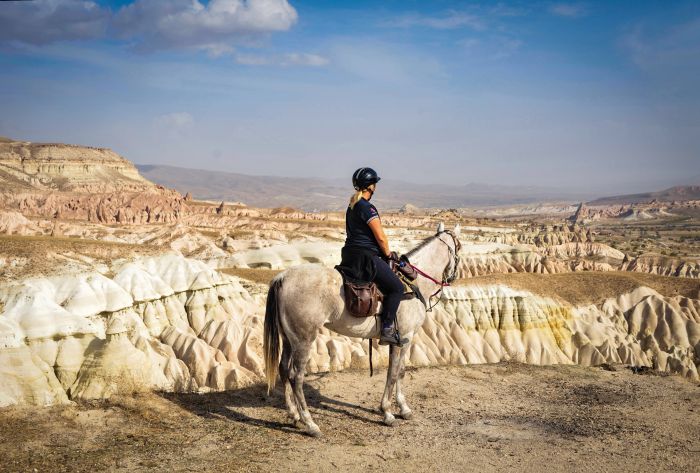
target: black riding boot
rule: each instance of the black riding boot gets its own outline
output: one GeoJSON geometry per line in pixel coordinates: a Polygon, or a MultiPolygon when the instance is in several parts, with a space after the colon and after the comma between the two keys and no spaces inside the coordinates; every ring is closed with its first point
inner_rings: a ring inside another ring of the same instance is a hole
{"type": "Polygon", "coordinates": [[[409,341],[405,338],[401,338],[393,317],[388,317],[384,314],[382,314],[382,328],[380,334],[379,345],[394,345],[400,347],[409,341]]]}

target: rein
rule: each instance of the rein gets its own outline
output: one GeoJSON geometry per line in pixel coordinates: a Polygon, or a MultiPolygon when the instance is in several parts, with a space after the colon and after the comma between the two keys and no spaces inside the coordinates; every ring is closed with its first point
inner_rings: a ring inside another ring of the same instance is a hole
{"type": "Polygon", "coordinates": [[[417,273],[433,282],[434,283],[441,286],[442,287],[450,286],[450,283],[445,281],[439,281],[431,276],[424,272],[414,265],[409,263],[409,266],[414,269],[417,273]]]}
{"type": "Polygon", "coordinates": [[[441,281],[440,281],[421,270],[417,267],[409,262],[407,264],[419,274],[439,286],[439,288],[428,299],[428,306],[427,311],[431,312],[433,308],[438,304],[439,298],[433,305],[431,302],[434,297],[441,293],[444,287],[449,287],[456,277],[457,269],[460,258],[458,253],[461,245],[455,235],[449,230],[444,230],[443,232],[436,234],[436,238],[441,242],[446,245],[453,260],[453,267],[450,276],[445,276],[447,269],[446,268],[441,281]],[[438,236],[442,233],[447,233],[452,238],[454,245],[454,249],[438,236]]]}

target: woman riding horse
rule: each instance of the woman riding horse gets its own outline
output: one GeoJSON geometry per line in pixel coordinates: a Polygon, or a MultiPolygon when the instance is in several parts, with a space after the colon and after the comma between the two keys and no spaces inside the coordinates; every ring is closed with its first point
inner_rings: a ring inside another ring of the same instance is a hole
{"type": "Polygon", "coordinates": [[[344,274],[358,281],[375,283],[384,296],[381,316],[382,326],[380,334],[379,344],[402,346],[402,341],[396,326],[396,316],[404,291],[403,284],[387,263],[391,260],[399,261],[397,253],[390,250],[387,237],[382,227],[380,216],[375,206],[370,202],[380,178],[372,168],[364,167],[355,171],[352,177],[352,183],[356,192],[352,195],[346,213],[346,241],[341,253],[342,260],[340,266],[344,274]]]}
{"type": "MultiPolygon", "coordinates": [[[[310,414],[304,395],[303,387],[306,368],[313,355],[320,351],[316,340],[322,327],[346,337],[366,339],[376,338],[379,331],[373,317],[355,317],[348,312],[342,293],[342,277],[335,269],[318,264],[305,264],[292,267],[275,276],[271,282],[267,297],[264,325],[263,346],[268,390],[274,389],[278,376],[284,384],[284,396],[288,411],[294,423],[302,423],[308,435],[317,436],[322,433],[310,414]]],[[[402,381],[406,359],[413,340],[427,317],[427,307],[421,300],[428,301],[456,277],[459,261],[459,227],[450,233],[440,223],[436,234],[428,238],[408,254],[416,265],[420,266],[422,278],[416,280],[415,285],[423,299],[406,300],[402,305],[400,320],[392,327],[399,298],[390,296],[385,301],[384,318],[388,335],[400,328],[403,338],[401,347],[391,344],[397,337],[385,337],[390,344],[386,383],[380,405],[385,425],[393,425],[397,422],[391,407],[394,388],[400,416],[406,420],[411,418],[412,412],[402,391],[402,381]]],[[[354,204],[348,212],[348,244],[343,254],[346,265],[358,263],[357,268],[368,268],[377,282],[384,276],[390,281],[386,264],[378,255],[390,255],[386,237],[379,224],[378,213],[369,201],[379,179],[373,171],[365,173],[366,169],[357,172],[354,180],[358,193],[353,199],[354,204]],[[376,231],[371,233],[373,240],[356,245],[358,228],[371,231],[373,225],[376,231]],[[351,259],[352,248],[360,248],[355,254],[360,258],[351,259]],[[354,221],[355,215],[366,228],[354,221]]],[[[382,288],[388,295],[398,291],[398,285],[388,290],[388,283],[382,288]]]]}

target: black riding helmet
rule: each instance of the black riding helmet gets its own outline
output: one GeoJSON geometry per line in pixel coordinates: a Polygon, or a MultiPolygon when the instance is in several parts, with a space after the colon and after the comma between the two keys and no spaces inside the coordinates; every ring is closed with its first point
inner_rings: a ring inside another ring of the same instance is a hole
{"type": "Polygon", "coordinates": [[[381,179],[373,169],[368,167],[364,167],[356,170],[352,177],[352,183],[354,188],[359,191],[368,188],[370,185],[375,184],[381,180],[381,179]]]}

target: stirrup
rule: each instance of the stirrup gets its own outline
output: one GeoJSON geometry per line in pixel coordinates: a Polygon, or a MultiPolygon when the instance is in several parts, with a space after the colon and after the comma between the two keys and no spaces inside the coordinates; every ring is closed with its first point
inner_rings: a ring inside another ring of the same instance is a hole
{"type": "Polygon", "coordinates": [[[410,341],[406,338],[401,338],[399,331],[395,329],[393,332],[391,340],[387,340],[386,338],[383,338],[383,334],[380,333],[380,338],[378,344],[381,345],[394,345],[400,348],[404,345],[410,341]]]}

